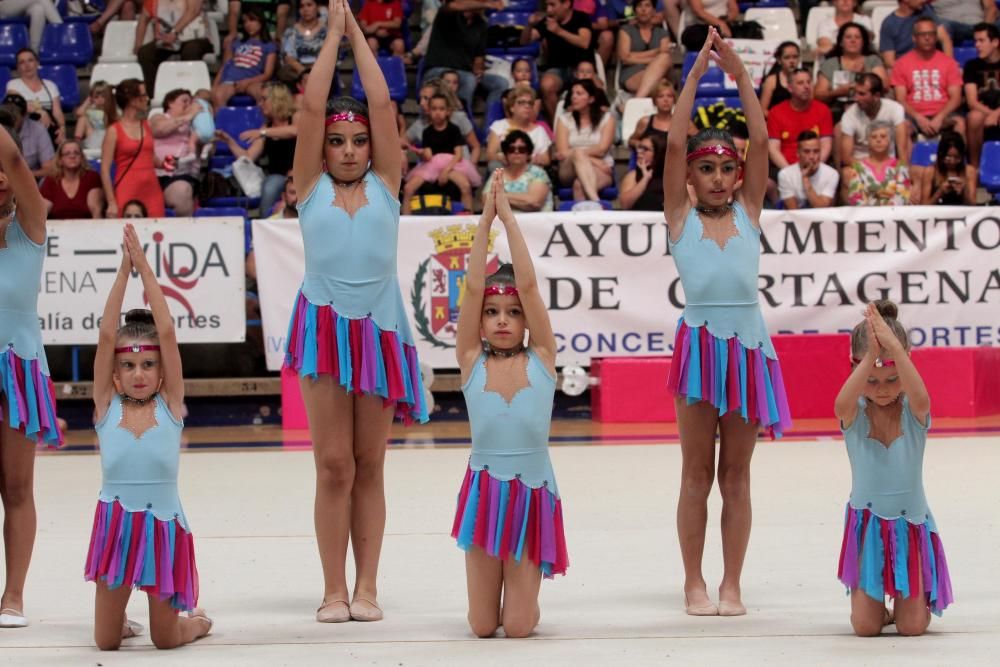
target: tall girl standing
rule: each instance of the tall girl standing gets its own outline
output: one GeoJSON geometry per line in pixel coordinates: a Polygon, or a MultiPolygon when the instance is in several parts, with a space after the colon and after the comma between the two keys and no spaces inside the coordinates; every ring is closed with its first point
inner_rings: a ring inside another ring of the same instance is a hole
{"type": "Polygon", "coordinates": [[[687,170],[667,169],[664,173],[664,204],[670,244],[687,301],[677,329],[668,385],[674,393],[682,452],[682,478],[677,513],[677,525],[685,573],[685,608],[688,615],[745,615],[740,580],[751,528],[750,461],[760,428],[779,436],[791,423],[779,364],[759,306],[757,293],[760,247],[759,215],[763,205],[767,176],[767,132],[762,108],[741,60],[713,28],[699,53],[678,100],[674,116],[687,119],[691,114],[696,88],[712,59],[737,82],[751,140],[744,166],[728,131],[705,129],[689,139],[682,123],[671,126],[668,137],[667,164],[687,163],[687,170]],[[723,502],[721,522],[724,569],[717,605],[710,599],[702,570],[707,518],[707,500],[716,475],[715,438],[719,436],[718,480],[723,502]],[[697,200],[693,205],[688,193],[689,183],[697,200]]]}
{"type": "Polygon", "coordinates": [[[324,594],[315,619],[320,622],[377,621],[384,617],[377,601],[377,573],[385,524],[384,457],[390,424],[394,415],[407,422],[428,420],[417,357],[396,274],[401,157],[399,133],[385,78],[345,0],[331,1],[327,35],[305,88],[292,173],[299,200],[298,209],[305,250],[305,277],[293,311],[289,331],[285,365],[298,371],[313,444],[316,469],[315,525],[324,577],[324,594]],[[341,39],[348,36],[368,105],[343,96],[327,103],[341,39]],[[346,554],[349,541],[353,546],[356,575],[352,596],[346,582],[346,554]]]}
{"type": "Polygon", "coordinates": [[[55,397],[40,333],[37,302],[46,242],[46,207],[33,176],[22,156],[12,119],[8,116],[0,133],[0,289],[0,445],[0,494],[4,509],[3,536],[6,580],[0,604],[0,627],[24,627],[29,623],[24,613],[23,591],[36,533],[36,513],[33,495],[33,473],[36,442],[56,446],[62,443],[55,412],[55,397]]]}

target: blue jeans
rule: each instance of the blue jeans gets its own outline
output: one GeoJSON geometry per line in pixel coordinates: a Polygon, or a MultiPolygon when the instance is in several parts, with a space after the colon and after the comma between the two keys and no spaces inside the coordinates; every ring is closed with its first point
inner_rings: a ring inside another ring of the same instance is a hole
{"type": "MultiPolygon", "coordinates": [[[[509,86],[505,78],[492,74],[484,74],[481,80],[477,80],[476,76],[471,72],[462,70],[455,70],[459,77],[459,85],[458,96],[469,112],[471,113],[474,94],[479,86],[487,91],[487,106],[497,100],[500,99],[509,86]]],[[[423,81],[439,77],[451,68],[443,67],[434,67],[423,72],[423,81]]]]}
{"type": "Polygon", "coordinates": [[[261,217],[266,217],[270,215],[275,204],[280,198],[286,182],[286,176],[278,174],[268,174],[262,184],[261,193],[261,198],[259,211],[261,217]]]}

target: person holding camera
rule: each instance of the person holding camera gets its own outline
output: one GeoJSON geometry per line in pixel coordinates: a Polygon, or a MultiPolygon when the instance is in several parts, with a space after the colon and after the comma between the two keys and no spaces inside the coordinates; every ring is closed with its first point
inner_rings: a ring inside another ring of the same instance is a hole
{"type": "Polygon", "coordinates": [[[978,182],[977,168],[966,161],[966,144],[960,135],[954,132],[947,131],[942,134],[938,144],[937,158],[933,167],[924,170],[921,176],[920,198],[919,203],[933,205],[975,205],[978,182]]]}

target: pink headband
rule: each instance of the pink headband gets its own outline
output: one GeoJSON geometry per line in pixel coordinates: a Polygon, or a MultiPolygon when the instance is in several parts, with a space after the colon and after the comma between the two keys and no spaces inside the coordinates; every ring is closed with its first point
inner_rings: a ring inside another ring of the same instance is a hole
{"type": "Polygon", "coordinates": [[[136,353],[146,351],[160,351],[160,345],[147,345],[133,344],[129,346],[117,347],[114,350],[115,353],[136,353]]]}
{"type": "Polygon", "coordinates": [[[519,294],[517,289],[514,285],[496,284],[486,288],[484,294],[486,296],[496,295],[503,296],[518,296],[519,294]]]}
{"type": "Polygon", "coordinates": [[[740,161],[739,155],[730,147],[722,145],[713,145],[699,148],[687,154],[686,159],[688,163],[696,159],[707,155],[726,156],[738,161],[740,161]]]}
{"type": "MultiPolygon", "coordinates": [[[[894,360],[888,359],[883,360],[881,357],[877,357],[875,361],[875,366],[879,368],[886,367],[891,367],[895,366],[894,360]]],[[[854,365],[859,365],[863,360],[852,356],[851,359],[854,365]]]]}
{"type": "Polygon", "coordinates": [[[369,127],[369,121],[367,117],[361,114],[356,114],[352,111],[345,112],[338,112],[328,116],[325,121],[325,127],[340,121],[357,122],[369,127]]]}

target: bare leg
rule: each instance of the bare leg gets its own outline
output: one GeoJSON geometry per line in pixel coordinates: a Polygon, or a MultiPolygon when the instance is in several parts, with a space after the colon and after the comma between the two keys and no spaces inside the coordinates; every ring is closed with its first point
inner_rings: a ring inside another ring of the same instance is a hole
{"type": "Polygon", "coordinates": [[[705,401],[688,405],[685,397],[677,396],[675,403],[682,453],[682,474],[677,513],[677,527],[685,575],[684,589],[687,607],[691,610],[710,615],[714,607],[707,594],[707,586],[702,573],[702,566],[707,520],[707,501],[714,482],[715,466],[715,438],[718,421],[717,409],[705,401]]]}
{"type": "Polygon", "coordinates": [[[584,150],[579,148],[572,151],[571,157],[576,175],[579,180],[584,193],[589,200],[596,201],[599,199],[596,182],[597,178],[592,164],[589,157],[584,150]]]}
{"type": "Polygon", "coordinates": [[[188,217],[192,215],[194,211],[194,193],[191,184],[186,181],[173,181],[164,191],[164,197],[166,205],[172,208],[178,217],[188,217]]]}
{"type": "Polygon", "coordinates": [[[554,128],[555,116],[555,110],[558,103],[558,97],[562,88],[563,82],[559,77],[552,74],[544,74],[540,81],[541,98],[546,116],[552,120],[554,128]]]}
{"type": "Polygon", "coordinates": [[[200,609],[196,609],[188,616],[180,614],[170,606],[169,602],[151,594],[148,599],[150,618],[150,636],[153,643],[158,649],[172,649],[192,642],[207,635],[210,631],[212,626],[211,622],[200,609]]]}
{"type": "Polygon", "coordinates": [[[383,398],[376,396],[355,396],[354,401],[354,428],[353,449],[355,468],[354,484],[351,494],[351,537],[357,573],[350,615],[356,620],[381,620],[382,612],[377,606],[377,576],[386,518],[384,482],[384,461],[389,431],[395,407],[383,407],[383,398]]]}
{"type": "Polygon", "coordinates": [[[347,620],[346,607],[349,601],[345,570],[351,518],[351,496],[355,477],[354,434],[354,399],[328,375],[321,375],[318,379],[304,378],[299,381],[309,421],[317,475],[314,513],[317,538],[324,578],[324,589],[322,609],[336,602],[342,603],[337,620],[347,620]]]}
{"type": "MultiPolygon", "coordinates": [[[[0,608],[24,612],[24,587],[33,549],[37,526],[37,517],[33,494],[33,475],[36,444],[18,431],[11,429],[5,421],[0,424],[0,495],[4,510],[3,532],[6,580],[0,608]]],[[[2,408],[5,416],[11,414],[5,398],[2,408]]]]}
{"type": "Polygon", "coordinates": [[[884,601],[874,599],[870,597],[860,589],[854,589],[851,593],[851,624],[856,635],[860,637],[871,637],[880,635],[886,621],[887,613],[884,601]]]}
{"type": "Polygon", "coordinates": [[[921,592],[906,598],[895,598],[893,607],[896,627],[899,634],[906,636],[918,636],[923,634],[927,629],[931,620],[931,615],[926,605],[925,595],[921,592]]]}
{"type": "Polygon", "coordinates": [[[235,85],[232,83],[220,83],[219,85],[215,86],[211,89],[212,102],[215,110],[227,105],[229,100],[235,95],[235,85]]]}
{"type": "Polygon", "coordinates": [[[493,637],[501,620],[501,596],[504,582],[503,565],[501,561],[488,555],[479,547],[473,546],[466,554],[466,568],[469,605],[468,620],[472,632],[479,638],[493,637]]]}
{"type": "Polygon", "coordinates": [[[540,612],[538,598],[542,577],[540,568],[525,557],[520,562],[510,559],[503,561],[503,597],[502,620],[505,635],[509,638],[523,638],[530,635],[540,620],[540,612]]]}
{"type": "MultiPolygon", "coordinates": [[[[671,55],[661,53],[654,58],[645,68],[640,74],[635,75],[629,79],[628,83],[636,83],[635,94],[638,98],[650,97],[653,90],[666,76],[669,69],[672,65],[671,55]]],[[[630,88],[627,83],[625,88],[630,88]]]]}
{"type": "Polygon", "coordinates": [[[615,33],[611,30],[603,30],[598,33],[596,49],[597,54],[602,60],[606,69],[610,69],[613,54],[615,45],[615,33]]]}
{"type": "Polygon", "coordinates": [[[986,116],[983,112],[974,109],[969,111],[967,118],[968,130],[968,139],[969,163],[977,167],[979,166],[981,151],[984,139],[985,121],[986,116]]]}
{"type": "Polygon", "coordinates": [[[473,211],[472,189],[469,180],[462,174],[453,169],[449,174],[449,180],[459,188],[461,195],[462,204],[466,211],[473,211]]]}
{"type": "Polygon", "coordinates": [[[423,178],[414,175],[405,183],[404,188],[403,200],[401,203],[401,213],[408,216],[411,212],[411,199],[425,182],[423,178]]]}
{"type": "Polygon", "coordinates": [[[95,626],[94,631],[95,643],[100,650],[105,651],[118,650],[121,644],[126,616],[126,607],[132,591],[128,586],[120,586],[113,590],[109,589],[105,583],[98,581],[96,585],[95,600],[95,626]]]}
{"type": "Polygon", "coordinates": [[[757,437],[758,426],[754,423],[747,423],[738,415],[730,414],[720,420],[720,443],[718,479],[723,502],[721,521],[724,570],[719,597],[720,615],[743,615],[746,611],[741,600],[740,579],[749,540],[752,518],[750,488],[750,463],[757,437]]]}

